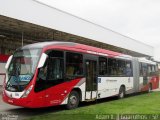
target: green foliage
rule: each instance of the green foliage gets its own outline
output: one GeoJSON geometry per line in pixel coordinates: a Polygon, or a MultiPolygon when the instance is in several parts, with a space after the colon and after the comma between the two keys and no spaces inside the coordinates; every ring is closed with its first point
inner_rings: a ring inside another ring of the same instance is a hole
{"type": "Polygon", "coordinates": [[[30,120],[64,120],[62,119],[69,120],[82,120],[80,119],[87,120],[91,120],[96,118],[96,115],[111,114],[160,114],[160,92],[151,92],[153,93],[143,94],[126,98],[118,100],[113,100],[101,102],[97,104],[92,104],[83,106],[76,109],[70,110],[64,110],[52,113],[44,114],[46,115],[36,116],[29,119],[30,120]]]}

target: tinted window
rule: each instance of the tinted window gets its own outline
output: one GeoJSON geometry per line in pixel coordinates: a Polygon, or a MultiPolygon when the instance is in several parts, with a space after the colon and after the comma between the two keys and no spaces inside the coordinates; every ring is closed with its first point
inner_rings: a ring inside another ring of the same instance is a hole
{"type": "Polygon", "coordinates": [[[142,76],[147,76],[148,71],[147,64],[146,63],[142,63],[142,76]]]}
{"type": "Polygon", "coordinates": [[[107,75],[107,58],[99,57],[99,75],[107,75]]]}
{"type": "Polygon", "coordinates": [[[63,79],[64,65],[63,52],[59,51],[53,51],[48,54],[49,55],[48,64],[48,70],[47,74],[48,72],[47,77],[48,75],[47,79],[51,81],[52,79],[52,81],[56,81],[60,79],[61,80],[63,79]]]}
{"type": "Polygon", "coordinates": [[[133,76],[132,68],[132,64],[131,61],[126,61],[125,72],[125,76],[133,76]]]}
{"type": "Polygon", "coordinates": [[[84,75],[83,74],[83,56],[81,54],[68,52],[66,54],[66,77],[70,79],[74,79],[76,77],[84,75]]]}
{"type": "Polygon", "coordinates": [[[117,74],[117,60],[116,59],[108,58],[108,71],[109,75],[111,75],[116,76],[117,74]]]}
{"type": "Polygon", "coordinates": [[[126,69],[125,60],[117,60],[117,72],[118,76],[125,76],[126,74],[126,69]]]}
{"type": "Polygon", "coordinates": [[[156,65],[148,65],[148,73],[150,76],[155,75],[157,74],[156,67],[156,65]]]}
{"type": "Polygon", "coordinates": [[[53,51],[47,51],[48,57],[48,58],[44,66],[44,67],[39,69],[39,72],[35,87],[35,91],[37,92],[48,88],[61,83],[64,82],[64,53],[61,51],[57,51],[51,50],[53,51]]]}
{"type": "Polygon", "coordinates": [[[132,71],[132,65],[131,61],[127,61],[120,59],[118,59],[108,58],[108,74],[111,76],[127,76],[128,77],[133,76],[132,71]]]}
{"type": "Polygon", "coordinates": [[[147,79],[148,73],[148,68],[146,63],[142,63],[142,71],[143,81],[143,85],[146,85],[148,82],[148,77],[147,79]]]}

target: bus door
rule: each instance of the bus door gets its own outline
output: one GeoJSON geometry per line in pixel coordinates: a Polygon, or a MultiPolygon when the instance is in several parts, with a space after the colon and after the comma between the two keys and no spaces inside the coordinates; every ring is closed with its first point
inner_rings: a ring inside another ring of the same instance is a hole
{"type": "Polygon", "coordinates": [[[85,99],[88,100],[95,100],[97,97],[97,61],[95,60],[91,60],[87,59],[85,62],[86,74],[86,90],[85,99]]]}

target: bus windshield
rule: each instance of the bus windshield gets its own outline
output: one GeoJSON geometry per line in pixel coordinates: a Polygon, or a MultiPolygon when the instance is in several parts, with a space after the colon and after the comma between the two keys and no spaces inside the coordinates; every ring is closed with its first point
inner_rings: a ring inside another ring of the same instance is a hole
{"type": "Polygon", "coordinates": [[[31,80],[33,76],[37,66],[39,59],[41,51],[41,49],[27,49],[25,50],[20,50],[16,51],[14,55],[13,56],[12,60],[8,69],[8,79],[6,87],[6,90],[14,92],[22,92],[29,83],[31,80]]]}

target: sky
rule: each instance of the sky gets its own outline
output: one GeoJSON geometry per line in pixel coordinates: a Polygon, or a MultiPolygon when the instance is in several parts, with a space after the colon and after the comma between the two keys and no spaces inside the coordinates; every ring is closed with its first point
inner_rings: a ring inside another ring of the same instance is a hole
{"type": "Polygon", "coordinates": [[[160,43],[160,0],[37,0],[39,1],[54,7],[72,14],[82,18],[100,25],[119,33],[152,46],[157,47],[160,43]]]}

